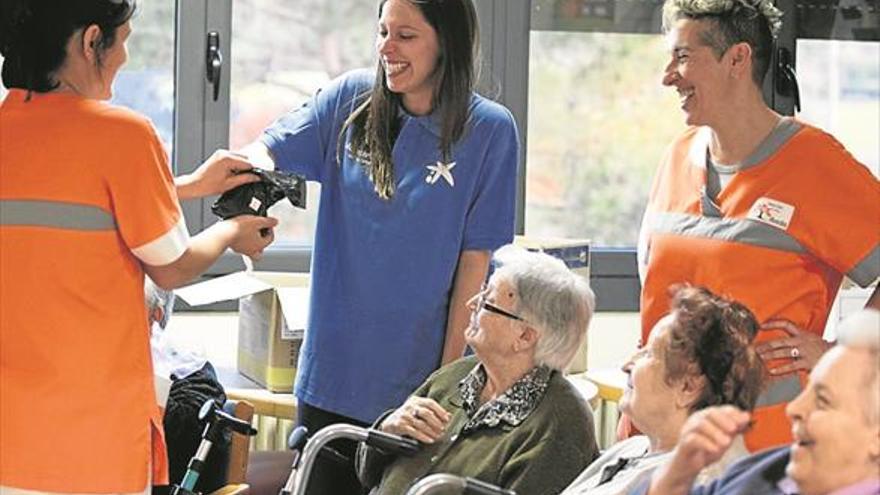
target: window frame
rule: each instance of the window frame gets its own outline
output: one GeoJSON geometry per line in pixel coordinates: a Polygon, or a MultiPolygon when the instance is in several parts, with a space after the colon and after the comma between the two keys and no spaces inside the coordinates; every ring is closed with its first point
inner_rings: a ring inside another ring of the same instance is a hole
{"type": "MultiPolygon", "coordinates": [[[[215,30],[220,33],[225,69],[230,63],[232,0],[177,0],[177,29],[175,113],[175,170],[179,173],[188,173],[215,149],[229,145],[229,96],[230,70],[223,70],[220,97],[216,103],[208,98],[209,85],[205,78],[204,41],[208,31],[215,30]]],[[[515,230],[518,235],[524,232],[526,177],[526,158],[528,119],[529,53],[532,10],[540,0],[474,0],[479,20],[482,61],[478,90],[505,105],[512,113],[519,129],[522,149],[517,169],[517,181],[515,230]]],[[[638,312],[640,288],[635,248],[606,248],[594,246],[591,257],[591,284],[598,294],[597,310],[638,312]]],[[[254,266],[257,270],[308,272],[311,259],[311,246],[271,246],[254,266]]],[[[214,221],[209,209],[213,197],[183,205],[188,225],[192,233],[204,229],[214,221]]],[[[774,60],[763,88],[765,98],[777,112],[793,116],[793,99],[774,92],[777,65],[774,60]]],[[[240,269],[244,266],[239,256],[227,251],[206,273],[206,277],[223,275],[240,269]]],[[[777,46],[788,48],[795,63],[797,43],[795,22],[786,22],[777,41],[777,46]]],[[[774,3],[785,12],[795,12],[796,0],[778,0],[774,3]]]]}
{"type": "MultiPolygon", "coordinates": [[[[231,42],[232,0],[176,0],[175,73],[176,77],[175,92],[174,147],[173,167],[176,175],[191,173],[218,148],[227,148],[229,141],[229,123],[230,87],[231,42]],[[208,32],[218,31],[223,61],[218,99],[213,101],[212,86],[206,78],[207,65],[205,56],[208,32]]],[[[213,196],[181,202],[187,225],[191,233],[200,232],[216,221],[209,208],[217,196],[213,196]]],[[[234,272],[246,268],[241,257],[227,250],[200,278],[209,278],[234,272]]]]}

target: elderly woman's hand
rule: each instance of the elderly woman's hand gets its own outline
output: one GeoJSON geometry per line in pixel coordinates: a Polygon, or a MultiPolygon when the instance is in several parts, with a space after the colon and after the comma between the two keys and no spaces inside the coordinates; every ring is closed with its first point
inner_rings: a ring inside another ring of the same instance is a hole
{"type": "Polygon", "coordinates": [[[750,414],[730,405],[707,407],[691,415],[682,428],[677,445],[673,453],[671,461],[662,466],[654,473],[648,495],[674,495],[690,493],[691,487],[701,470],[719,460],[730,446],[736,436],[742,433],[749,426],[750,414]]]}
{"type": "Polygon", "coordinates": [[[420,442],[429,444],[433,443],[442,436],[450,419],[451,415],[434,400],[428,398],[412,396],[407,401],[384,420],[379,426],[380,430],[388,433],[410,437],[420,442]]]}
{"type": "Polygon", "coordinates": [[[819,336],[799,328],[790,321],[778,319],[767,321],[762,325],[761,330],[776,329],[784,330],[790,337],[772,340],[757,345],[756,349],[764,362],[767,363],[776,359],[787,359],[786,363],[772,368],[768,366],[768,370],[771,375],[782,375],[799,370],[810,371],[826,351],[832,347],[831,343],[825,341],[819,336]]]}
{"type": "Polygon", "coordinates": [[[682,428],[672,461],[681,472],[696,476],[701,470],[719,460],[731,445],[735,437],[743,432],[748,427],[750,420],[750,414],[733,406],[726,405],[706,408],[691,415],[682,428]]]}

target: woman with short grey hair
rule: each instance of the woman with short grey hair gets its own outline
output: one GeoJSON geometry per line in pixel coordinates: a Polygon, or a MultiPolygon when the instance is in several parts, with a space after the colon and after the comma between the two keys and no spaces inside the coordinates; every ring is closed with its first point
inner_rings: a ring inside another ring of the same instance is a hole
{"type": "Polygon", "coordinates": [[[572,274],[562,261],[542,253],[535,253],[510,245],[496,251],[493,257],[496,268],[495,277],[499,280],[506,280],[512,285],[518,297],[515,310],[536,327],[542,334],[536,345],[535,360],[538,364],[545,365],[553,369],[562,370],[567,367],[580,347],[585,343],[587,329],[595,307],[595,297],[587,281],[583,278],[572,274]]]}
{"type": "Polygon", "coordinates": [[[402,406],[381,416],[374,426],[380,430],[417,439],[423,446],[415,457],[395,459],[364,445],[358,451],[358,475],[373,494],[403,494],[416,480],[433,473],[447,473],[471,477],[529,495],[556,494],[598,455],[591,415],[583,398],[560,373],[572,360],[579,346],[583,346],[594,306],[594,296],[586,280],[568,270],[564,263],[546,254],[528,252],[515,246],[504,246],[493,255],[495,271],[481,291],[468,302],[472,318],[464,336],[475,353],[436,371],[402,406]]]}

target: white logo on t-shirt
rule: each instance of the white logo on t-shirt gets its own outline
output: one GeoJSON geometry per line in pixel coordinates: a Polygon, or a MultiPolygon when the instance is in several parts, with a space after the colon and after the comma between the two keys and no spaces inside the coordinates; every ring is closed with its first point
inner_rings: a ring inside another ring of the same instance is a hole
{"type": "Polygon", "coordinates": [[[428,184],[434,184],[442,177],[450,186],[454,187],[454,178],[451,171],[455,166],[457,162],[452,162],[448,164],[445,164],[438,160],[435,165],[427,165],[426,167],[429,171],[429,172],[425,180],[428,184]]]}

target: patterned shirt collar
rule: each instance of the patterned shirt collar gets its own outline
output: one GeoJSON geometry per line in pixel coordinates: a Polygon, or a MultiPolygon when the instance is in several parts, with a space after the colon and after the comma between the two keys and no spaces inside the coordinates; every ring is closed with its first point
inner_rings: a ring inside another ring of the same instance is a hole
{"type": "Polygon", "coordinates": [[[511,426],[515,427],[524,421],[540,402],[545,393],[552,375],[552,369],[542,365],[534,368],[516,382],[506,391],[501,395],[481,405],[479,403],[480,394],[486,385],[487,375],[482,364],[478,364],[458,385],[464,409],[468,419],[462,430],[463,433],[469,433],[481,427],[492,428],[497,427],[502,421],[511,426]]]}

